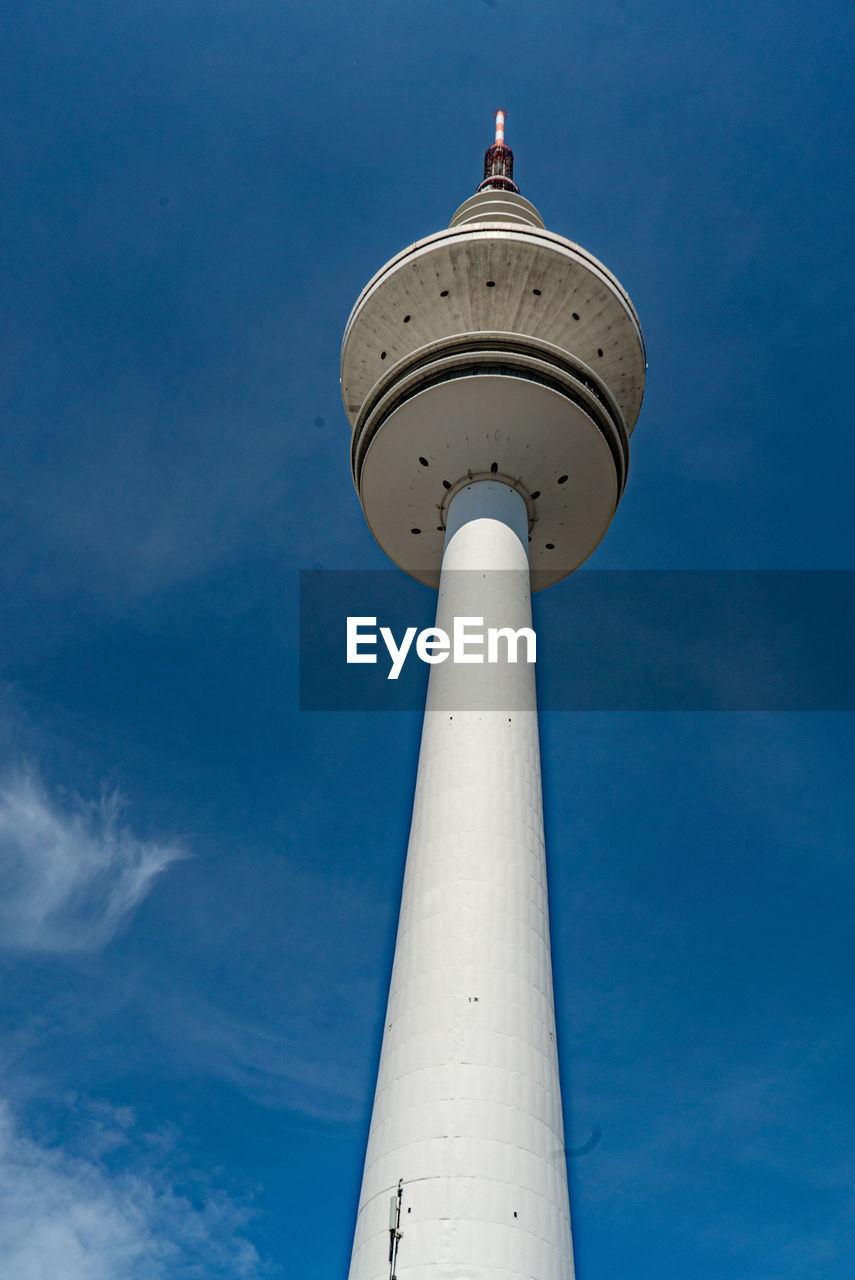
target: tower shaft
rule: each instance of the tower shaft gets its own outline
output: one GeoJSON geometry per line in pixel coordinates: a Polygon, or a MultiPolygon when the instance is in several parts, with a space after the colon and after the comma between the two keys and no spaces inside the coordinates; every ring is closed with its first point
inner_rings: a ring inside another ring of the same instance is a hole
{"type": "Polygon", "coordinates": [[[367,522],[380,547],[403,571],[440,590],[436,626],[450,636],[468,620],[488,636],[488,661],[479,665],[457,649],[431,671],[392,980],[349,1280],[419,1280],[573,1280],[573,1263],[553,1003],[534,671],[520,651],[517,662],[489,660],[489,630],[530,628],[530,589],[549,587],[582,565],[604,537],[625,489],[633,431],[644,392],[646,357],[639,320],[622,284],[590,252],[546,228],[538,210],[518,192],[501,111],[480,188],[456,210],[447,229],[422,238],[387,261],[361,292],[345,328],[341,361],[342,396],[350,425],[352,478],[367,522]]]}
{"type": "MultiPolygon", "coordinates": [[[[395,955],[349,1280],[390,1280],[390,1201],[403,1181],[396,1269],[407,1280],[573,1280],[573,1262],[553,1000],[534,669],[520,641],[516,662],[435,664],[430,677],[395,955]]],[[[528,511],[521,493],[505,484],[484,480],[462,487],[448,506],[436,625],[452,635],[456,618],[482,619],[472,630],[531,628],[528,511]]]]}

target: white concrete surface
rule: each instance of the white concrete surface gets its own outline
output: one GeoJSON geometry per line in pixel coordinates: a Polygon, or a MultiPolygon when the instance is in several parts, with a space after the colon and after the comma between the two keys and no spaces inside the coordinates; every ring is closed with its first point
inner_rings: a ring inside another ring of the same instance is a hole
{"type": "Polygon", "coordinates": [[[547,229],[497,220],[492,222],[464,223],[426,237],[390,259],[363,289],[347,324],[343,340],[341,369],[343,402],[352,426],[375,385],[399,362],[440,340],[463,334],[502,332],[515,334],[535,351],[542,341],[571,354],[591,368],[619,404],[628,432],[632,432],[642,403],[647,359],[639,322],[627,292],[613,274],[586,249],[547,229]]]}
{"type": "Polygon", "coordinates": [[[443,554],[445,484],[455,488],[468,477],[495,472],[506,477],[529,499],[531,522],[530,558],[537,590],[570,574],[590,556],[609,528],[619,502],[618,472],[604,434],[586,408],[554,389],[517,376],[507,376],[497,369],[486,376],[458,376],[418,392],[394,408],[370,441],[360,473],[359,493],[365,518],[375,539],[394,563],[419,580],[436,587],[443,554]]]}
{"type": "MultiPolygon", "coordinates": [[[[389,1202],[404,1180],[397,1280],[571,1280],[574,1274],[553,1001],[534,672],[526,663],[454,667],[447,661],[431,670],[393,971],[349,1280],[389,1280],[389,1202]]],[[[527,510],[523,498],[507,485],[483,480],[457,492],[449,508],[436,624],[451,632],[454,616],[482,616],[488,625],[531,626],[527,510]]]]}

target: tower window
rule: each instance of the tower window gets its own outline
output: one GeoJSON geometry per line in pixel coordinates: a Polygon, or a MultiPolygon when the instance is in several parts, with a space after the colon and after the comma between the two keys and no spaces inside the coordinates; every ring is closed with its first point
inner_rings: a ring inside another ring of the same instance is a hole
{"type": "Polygon", "coordinates": [[[562,484],[566,483],[568,479],[568,475],[565,474],[559,477],[557,483],[562,484]]]}
{"type": "Polygon", "coordinates": [[[534,500],[538,499],[541,495],[541,491],[533,491],[530,496],[534,500]]]}
{"type": "Polygon", "coordinates": [[[574,312],[573,311],[572,316],[572,317],[575,321],[579,321],[580,317],[578,313],[574,312]]]}
{"type": "Polygon", "coordinates": [[[410,532],[414,535],[418,535],[422,532],[420,528],[413,527],[410,532]]]}
{"type": "Polygon", "coordinates": [[[549,550],[555,549],[555,544],[550,542],[545,544],[546,548],[547,549],[551,549],[549,550]]]}
{"type": "Polygon", "coordinates": [[[489,280],[486,283],[486,287],[491,288],[495,287],[495,281],[489,280]]]}
{"type": "Polygon", "coordinates": [[[411,319],[411,317],[408,313],[407,315],[405,315],[403,319],[403,323],[409,323],[411,319]]]}
{"type": "Polygon", "coordinates": [[[430,462],[424,457],[420,455],[419,460],[420,464],[424,467],[428,467],[430,462]]]}
{"type": "Polygon", "coordinates": [[[603,349],[598,347],[597,351],[598,357],[603,357],[603,349]]]}
{"type": "Polygon", "coordinates": [[[449,291],[447,290],[442,290],[440,293],[440,297],[445,297],[449,296],[449,291]]]}
{"type": "Polygon", "coordinates": [[[536,296],[541,296],[541,290],[536,288],[535,287],[532,291],[532,293],[536,296]]]}

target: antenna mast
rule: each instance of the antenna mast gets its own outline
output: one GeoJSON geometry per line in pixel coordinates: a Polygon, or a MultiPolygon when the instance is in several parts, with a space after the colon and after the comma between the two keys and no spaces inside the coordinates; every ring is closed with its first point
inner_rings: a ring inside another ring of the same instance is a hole
{"type": "Polygon", "coordinates": [[[495,142],[486,150],[484,166],[484,179],[477,189],[478,192],[491,189],[506,190],[519,194],[519,189],[513,180],[513,169],[514,159],[512,150],[505,145],[504,138],[505,112],[500,109],[495,112],[495,142]]]}
{"type": "Polygon", "coordinates": [[[402,1203],[402,1197],[403,1179],[398,1179],[397,1194],[392,1196],[390,1200],[389,1229],[390,1240],[389,1245],[389,1256],[390,1280],[396,1280],[396,1267],[398,1247],[402,1234],[400,1230],[402,1203]]]}

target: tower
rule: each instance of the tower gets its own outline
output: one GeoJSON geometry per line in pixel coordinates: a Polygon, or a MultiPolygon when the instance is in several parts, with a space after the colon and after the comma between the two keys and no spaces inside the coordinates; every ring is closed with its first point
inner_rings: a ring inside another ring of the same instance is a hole
{"type": "MultiPolygon", "coordinates": [[[[571,1280],[573,1263],[553,1002],[534,668],[508,640],[499,663],[470,645],[466,661],[432,658],[394,962],[349,1280],[501,1280],[571,1280]]],[[[351,467],[364,515],[379,546],[407,573],[438,588],[437,627],[453,635],[455,618],[522,633],[531,627],[530,591],[552,584],[579,567],[603,538],[626,485],[630,435],[640,410],[646,365],[642,334],[633,306],[615,277],[588,252],[549,230],[513,181],[513,154],[504,142],[504,114],[499,112],[481,186],[457,210],[448,229],[422,239],[390,260],[363,289],[347,324],[342,345],[342,393],[352,432],[351,467]]]]}

